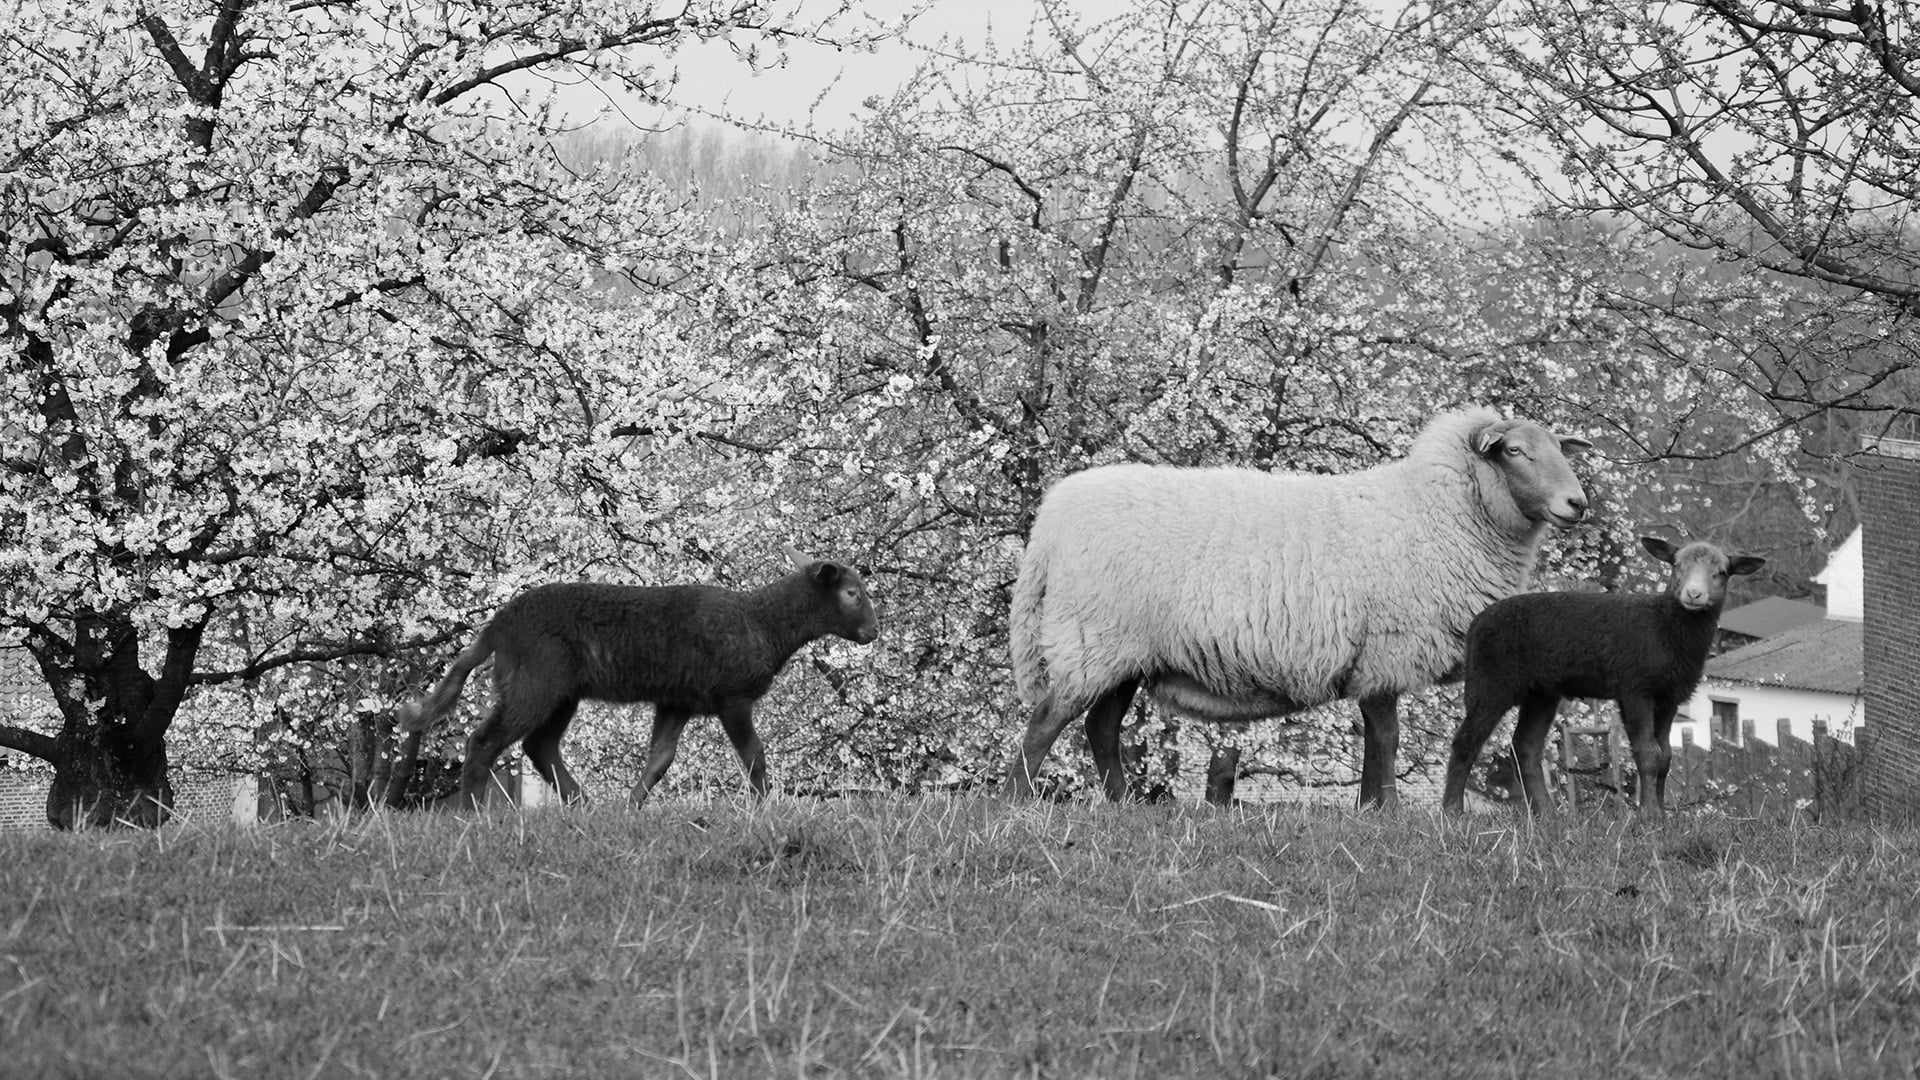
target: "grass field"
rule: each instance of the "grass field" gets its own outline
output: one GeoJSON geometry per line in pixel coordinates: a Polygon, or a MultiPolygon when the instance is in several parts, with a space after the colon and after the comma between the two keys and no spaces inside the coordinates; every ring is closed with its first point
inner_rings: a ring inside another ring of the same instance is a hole
{"type": "Polygon", "coordinates": [[[1920,831],[1686,819],[1649,831],[1601,818],[1536,829],[1503,814],[1450,823],[1417,811],[1393,815],[1193,807],[1005,805],[989,800],[773,801],[539,811],[471,819],[410,815],[254,829],[180,827],[153,834],[0,833],[0,1073],[8,1077],[1222,1077],[1447,1076],[1908,1077],[1920,1062],[1920,831]]]}

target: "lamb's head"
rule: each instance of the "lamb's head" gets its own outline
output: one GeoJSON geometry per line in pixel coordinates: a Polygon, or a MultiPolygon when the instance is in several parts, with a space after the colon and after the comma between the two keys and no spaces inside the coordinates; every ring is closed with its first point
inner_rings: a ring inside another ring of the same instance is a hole
{"type": "Polygon", "coordinates": [[[829,611],[823,629],[827,632],[860,644],[869,644],[878,637],[878,618],[861,575],[852,568],[836,562],[814,559],[788,545],[785,549],[790,559],[812,587],[823,608],[829,611]]]}
{"type": "Polygon", "coordinates": [[[1472,450],[1499,472],[1518,512],[1531,522],[1542,522],[1569,529],[1584,517],[1589,503],[1567,457],[1590,448],[1591,443],[1577,436],[1557,435],[1538,424],[1523,420],[1502,420],[1488,424],[1472,435],[1472,450]]]}
{"type": "Polygon", "coordinates": [[[1724,602],[1729,576],[1751,574],[1765,565],[1765,559],[1758,556],[1731,554],[1711,543],[1695,541],[1677,549],[1672,543],[1658,537],[1644,536],[1640,540],[1644,548],[1657,559],[1674,567],[1666,591],[1686,610],[1699,612],[1719,609],[1724,602]]]}

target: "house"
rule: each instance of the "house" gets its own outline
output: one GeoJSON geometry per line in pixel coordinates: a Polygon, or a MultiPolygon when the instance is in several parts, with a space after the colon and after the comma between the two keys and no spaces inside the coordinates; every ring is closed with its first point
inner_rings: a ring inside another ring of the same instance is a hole
{"type": "Polygon", "coordinates": [[[1862,621],[1864,617],[1864,572],[1862,528],[1856,527],[1843,543],[1830,557],[1826,568],[1811,580],[1826,587],[1827,593],[1826,610],[1829,617],[1862,621]]]}
{"type": "Polygon", "coordinates": [[[1849,742],[1864,719],[1863,567],[1860,529],[1855,529],[1814,580],[1827,588],[1828,606],[1819,620],[1793,620],[1792,609],[1770,608],[1770,618],[1737,619],[1736,626],[1772,631],[1710,659],[1700,686],[1682,716],[1676,718],[1673,735],[1676,746],[1688,731],[1697,746],[1741,741],[1743,721],[1753,721],[1756,737],[1772,742],[1780,720],[1787,720],[1793,737],[1811,741],[1815,720],[1824,721],[1829,734],[1849,742]]]}
{"type": "Polygon", "coordinates": [[[1773,595],[1725,612],[1721,617],[1714,647],[1715,655],[1809,624],[1817,623],[1826,618],[1827,610],[1820,605],[1773,595]]]}

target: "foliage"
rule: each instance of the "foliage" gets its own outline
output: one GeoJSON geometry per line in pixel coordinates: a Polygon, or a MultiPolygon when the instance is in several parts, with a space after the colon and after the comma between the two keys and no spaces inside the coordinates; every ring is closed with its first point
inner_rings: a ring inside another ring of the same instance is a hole
{"type": "MultiPolygon", "coordinates": [[[[1785,427],[1834,410],[1860,413],[1872,433],[1912,431],[1920,343],[1909,317],[1920,300],[1920,248],[1913,243],[1917,182],[1911,161],[1920,91],[1920,14],[1909,4],[1834,5],[1797,0],[1570,3],[1566,0],[1522,0],[1513,20],[1488,27],[1489,47],[1518,78],[1512,114],[1529,137],[1544,136],[1549,153],[1529,162],[1570,212],[1617,214],[1735,268],[1720,292],[1738,301],[1767,300],[1779,313],[1742,328],[1721,368],[1737,386],[1768,401],[1785,427]]],[[[1687,297],[1644,294],[1633,305],[1654,311],[1689,306],[1687,297]]]]}
{"type": "MultiPolygon", "coordinates": [[[[860,726],[854,757],[877,762],[946,745],[964,774],[996,774],[999,762],[973,760],[975,748],[1007,745],[1004,611],[1021,538],[1045,485],[1074,468],[1120,459],[1344,472],[1395,456],[1436,408],[1482,400],[1604,439],[1608,458],[1589,468],[1605,527],[1553,556],[1548,575],[1637,582],[1625,509],[1641,491],[1633,467],[1692,437],[1699,414],[1745,421],[1757,403],[1734,395],[1711,361],[1723,338],[1660,342],[1607,314],[1616,280],[1636,276],[1651,290],[1690,268],[1657,262],[1629,235],[1489,222],[1499,181],[1477,170],[1490,151],[1472,118],[1493,105],[1462,69],[1485,5],[1411,5],[1380,20],[1353,17],[1347,4],[1134,6],[1099,24],[1082,24],[1064,4],[1046,4],[1023,42],[929,65],[851,130],[813,135],[823,165],[803,194],[769,210],[773,225],[748,239],[761,291],[740,297],[747,318],[781,333],[787,357],[816,384],[817,413],[762,414],[780,425],[755,441],[785,447],[775,465],[810,495],[830,489],[851,543],[868,545],[903,617],[888,627],[896,648],[867,671],[894,723],[860,726]]],[[[1343,746],[1344,723],[1308,720],[1343,746]]]]}
{"type": "Polygon", "coordinates": [[[608,808],[465,820],[434,815],[378,815],[345,824],[237,830],[188,825],[140,835],[0,833],[10,884],[0,895],[0,1014],[12,1069],[26,1075],[630,1075],[965,1077],[1467,1075],[1906,1076],[1919,1051],[1912,827],[1838,828],[1680,817],[1663,829],[1633,829],[1606,815],[1535,828],[1506,813],[1453,822],[1426,816],[1040,804],[1014,810],[991,800],[655,801],[642,816],[608,808]]]}
{"type": "MultiPolygon", "coordinates": [[[[602,127],[578,134],[555,89],[581,79],[653,100],[669,85],[657,64],[680,43],[724,37],[752,64],[789,41],[859,42],[834,6],[698,4],[680,12],[617,0],[518,5],[93,0],[93,9],[32,0],[0,34],[0,87],[12,121],[0,139],[4,433],[0,490],[0,632],[29,648],[61,707],[61,726],[0,725],[0,743],[54,760],[111,759],[128,734],[164,772],[163,738],[191,757],[338,754],[349,789],[370,790],[385,718],[506,596],[556,577],[755,584],[776,568],[779,541],[854,561],[875,583],[885,628],[873,651],[810,650],[761,710],[777,782],[796,789],[958,787],[995,779],[1018,719],[1005,673],[1005,599],[1033,507],[1060,474],[1113,459],[1344,472],[1397,455],[1433,410],[1480,400],[1598,440],[1584,468],[1598,524],[1549,551],[1545,581],[1644,585],[1634,532],[1765,532],[1813,549],[1798,521],[1850,525],[1843,478],[1812,486],[1797,474],[1910,408],[1900,158],[1905,102],[1895,34],[1816,37],[1755,7],[1552,3],[1138,2],[1096,21],[1044,0],[1023,37],[938,55],[846,129],[804,132],[804,154],[756,140],[728,152],[711,132],[657,134],[619,150],[602,127]],[[1522,213],[1529,175],[1577,215],[1522,213]],[[1596,130],[1655,102],[1670,129],[1596,130]],[[1724,150],[1740,188],[1686,173],[1724,150]],[[1784,56],[1787,95],[1751,89],[1784,56]],[[1840,110],[1852,86],[1875,94],[1859,117],[1840,110]],[[1689,62],[1700,42],[1725,44],[1726,61],[1689,62]]],[[[590,710],[568,741],[588,772],[630,777],[645,722],[627,710],[590,710]]],[[[1344,754],[1346,711],[1248,733],[1256,766],[1278,769],[1304,729],[1318,756],[1344,754]]],[[[693,740],[669,787],[730,789],[736,769],[717,741],[693,740]]],[[[1178,740],[1155,718],[1134,733],[1144,786],[1168,774],[1178,740]]],[[[1444,696],[1411,709],[1410,761],[1432,755],[1449,722],[1444,696]]],[[[131,802],[159,783],[123,769],[87,780],[131,802]]],[[[482,684],[441,738],[450,755],[486,697],[482,684]]]]}
{"type": "Polygon", "coordinates": [[[60,733],[0,728],[6,744],[69,765],[70,795],[102,820],[124,811],[150,819],[165,782],[160,745],[187,693],[314,660],[377,656],[452,640],[499,597],[562,566],[568,574],[648,572],[660,551],[684,551],[714,508],[698,434],[758,402],[763,388],[726,377],[718,326],[664,291],[704,250],[679,201],[649,177],[616,168],[575,169],[556,155],[557,97],[533,77],[567,72],[657,94],[651,58],[687,39],[734,33],[773,42],[822,32],[799,7],[698,3],[670,11],[618,0],[470,5],[100,0],[83,13],[68,3],[26,2],[0,33],[0,96],[10,104],[0,148],[0,223],[6,269],[0,307],[7,426],[0,518],[12,538],[0,567],[5,633],[29,647],[63,714],[60,733]]]}

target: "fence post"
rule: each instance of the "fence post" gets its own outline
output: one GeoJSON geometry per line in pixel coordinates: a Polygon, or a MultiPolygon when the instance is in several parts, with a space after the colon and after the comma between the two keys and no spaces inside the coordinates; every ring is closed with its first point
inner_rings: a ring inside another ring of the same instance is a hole
{"type": "Polygon", "coordinates": [[[1741,723],[1741,750],[1740,787],[1747,817],[1757,816],[1755,778],[1758,773],[1755,762],[1760,750],[1757,738],[1757,722],[1751,718],[1744,718],[1741,723]]]}
{"type": "MultiPolygon", "coordinates": [[[[1623,759],[1627,756],[1623,729],[1610,724],[1605,729],[1604,739],[1608,761],[1608,779],[1613,791],[1619,794],[1630,808],[1634,805],[1635,800],[1627,797],[1624,785],[1623,759]]],[[[1636,773],[1636,794],[1638,794],[1642,779],[1636,773]]]]}
{"type": "Polygon", "coordinates": [[[1562,721],[1559,726],[1561,741],[1561,771],[1566,798],[1566,807],[1569,812],[1577,810],[1578,800],[1577,784],[1574,769],[1575,762],[1572,726],[1570,722],[1562,721]]]}
{"type": "Polygon", "coordinates": [[[1720,762],[1724,745],[1720,740],[1720,732],[1714,732],[1707,739],[1707,789],[1703,795],[1703,799],[1716,793],[1716,785],[1720,780],[1720,762]]]}
{"type": "Polygon", "coordinates": [[[1682,729],[1680,751],[1677,756],[1679,768],[1677,778],[1670,773],[1669,780],[1675,787],[1674,797],[1676,805],[1689,805],[1696,800],[1696,748],[1692,727],[1682,729]]]}
{"type": "Polygon", "coordinates": [[[1212,806],[1227,807],[1232,805],[1241,755],[1240,747],[1236,746],[1218,746],[1213,748],[1207,768],[1205,780],[1205,801],[1212,806]]]}
{"type": "Polygon", "coordinates": [[[1811,798],[1811,743],[1801,741],[1793,734],[1791,721],[1783,716],[1777,721],[1776,743],[1778,750],[1778,773],[1782,793],[1787,804],[1781,809],[1789,818],[1795,812],[1802,797],[1811,798]]]}

